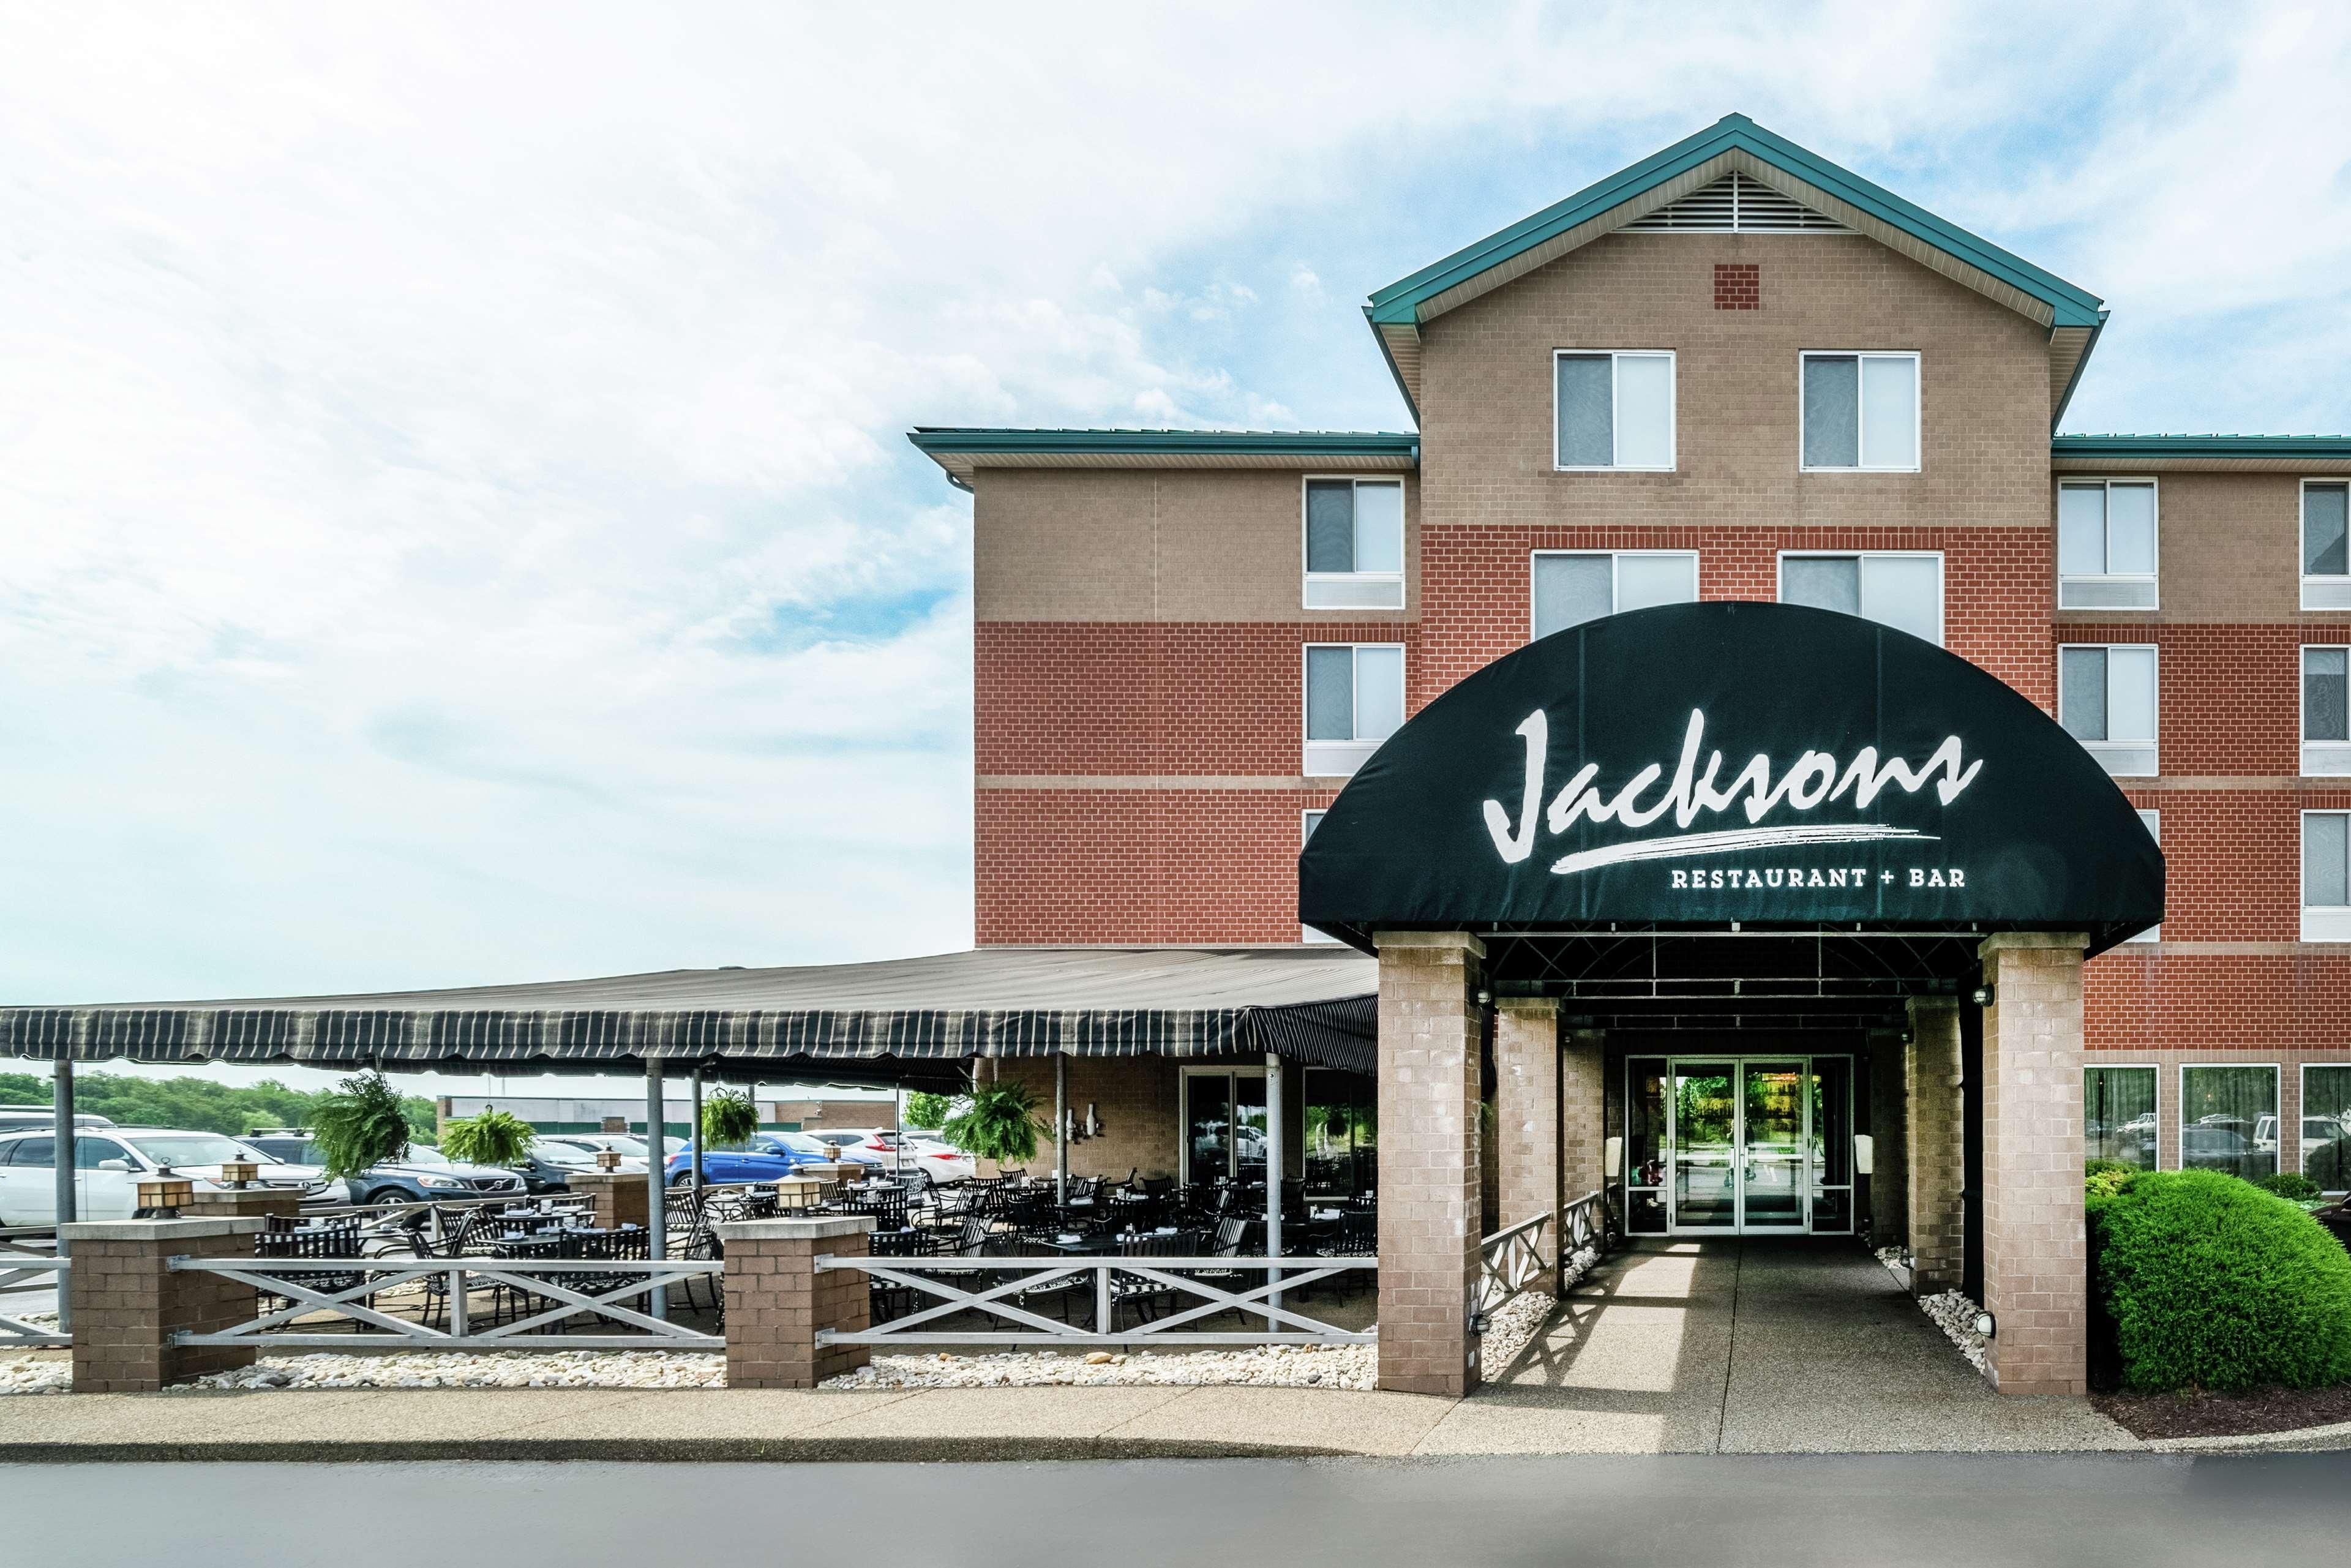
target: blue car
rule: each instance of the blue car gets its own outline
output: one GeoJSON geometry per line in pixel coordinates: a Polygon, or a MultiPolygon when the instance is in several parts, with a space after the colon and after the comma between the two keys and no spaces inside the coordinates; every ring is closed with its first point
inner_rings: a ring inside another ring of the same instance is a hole
{"type": "MultiPolygon", "coordinates": [[[[833,1157],[825,1145],[796,1133],[759,1134],[739,1148],[712,1149],[704,1155],[705,1180],[713,1183],[772,1181],[789,1175],[800,1166],[825,1162],[833,1157]]],[[[665,1180],[673,1186],[690,1183],[693,1148],[691,1143],[670,1157],[664,1168],[665,1180]]]]}

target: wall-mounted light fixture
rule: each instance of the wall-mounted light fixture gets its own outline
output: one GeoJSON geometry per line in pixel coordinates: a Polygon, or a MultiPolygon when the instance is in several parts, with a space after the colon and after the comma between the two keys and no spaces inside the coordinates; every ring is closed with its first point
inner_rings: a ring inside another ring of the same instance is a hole
{"type": "Polygon", "coordinates": [[[1996,1321],[1993,1314],[1988,1310],[1980,1310],[1973,1318],[1971,1326],[1976,1333],[1987,1340],[1993,1338],[1996,1332],[1996,1321]]]}
{"type": "Polygon", "coordinates": [[[1970,994],[1970,998],[1972,1004],[1980,1008],[1987,1008],[1994,1005],[1996,995],[1995,988],[1991,984],[1976,986],[1970,994]]]}

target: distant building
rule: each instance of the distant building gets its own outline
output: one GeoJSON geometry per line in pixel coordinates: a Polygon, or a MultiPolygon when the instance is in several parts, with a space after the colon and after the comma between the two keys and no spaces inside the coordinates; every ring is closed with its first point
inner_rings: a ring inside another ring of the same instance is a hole
{"type": "MultiPolygon", "coordinates": [[[[442,1096],[437,1103],[437,1131],[452,1120],[467,1118],[493,1106],[519,1117],[543,1133],[607,1132],[643,1135],[646,1104],[643,1098],[494,1095],[442,1096]]],[[[797,1131],[822,1127],[895,1127],[897,1108],[892,1097],[827,1099],[759,1100],[760,1126],[768,1131],[797,1131]]],[[[691,1133],[691,1100],[674,1095],[664,1103],[664,1131],[682,1138],[691,1133]]]]}

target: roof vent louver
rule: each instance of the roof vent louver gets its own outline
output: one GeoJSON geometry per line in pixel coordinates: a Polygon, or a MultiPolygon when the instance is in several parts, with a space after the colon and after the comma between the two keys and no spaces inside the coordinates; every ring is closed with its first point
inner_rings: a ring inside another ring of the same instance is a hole
{"type": "Polygon", "coordinates": [[[1849,233],[1843,225],[1758,181],[1734,172],[1678,200],[1625,225],[1623,232],[1676,232],[1679,233],[1784,232],[1849,233]]]}

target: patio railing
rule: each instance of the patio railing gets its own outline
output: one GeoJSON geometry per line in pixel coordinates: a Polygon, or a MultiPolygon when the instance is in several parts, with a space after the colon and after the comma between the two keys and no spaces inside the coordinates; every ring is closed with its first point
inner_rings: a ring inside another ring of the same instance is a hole
{"type": "Polygon", "coordinates": [[[707,1279],[716,1299],[724,1264],[716,1260],[527,1260],[238,1259],[181,1257],[170,1260],[170,1270],[235,1279],[287,1303],[222,1331],[202,1333],[183,1331],[173,1337],[181,1344],[314,1348],[386,1347],[444,1350],[528,1350],[724,1349],[725,1338],[639,1311],[653,1290],[707,1279]],[[301,1326],[298,1321],[323,1312],[350,1321],[350,1331],[301,1326]],[[562,1333],[562,1324],[585,1314],[586,1332],[562,1333]]]}
{"type": "Polygon", "coordinates": [[[1065,1345],[1155,1344],[1365,1344],[1376,1343],[1376,1328],[1351,1329],[1311,1316],[1294,1300],[1303,1289],[1343,1281],[1352,1271],[1376,1270],[1376,1258],[1119,1257],[1053,1259],[959,1258],[935,1260],[822,1255],[814,1261],[817,1271],[852,1270],[867,1275],[875,1286],[907,1292],[913,1310],[862,1332],[819,1331],[818,1343],[1065,1345]],[[1215,1332],[1197,1326],[1230,1312],[1266,1326],[1215,1332]],[[967,1312],[1019,1327],[950,1326],[948,1320],[967,1312]],[[1047,1301],[1060,1301],[1069,1317],[1056,1320],[1038,1308],[1047,1301]],[[1121,1309],[1134,1307],[1139,1321],[1119,1327],[1121,1309]]]}
{"type": "MultiPolygon", "coordinates": [[[[11,1251],[0,1252],[0,1291],[35,1288],[53,1282],[61,1301],[68,1288],[70,1258],[47,1258],[11,1251]]],[[[53,1348],[71,1345],[71,1334],[56,1329],[37,1327],[5,1312],[0,1312],[0,1349],[53,1348]]]]}
{"type": "Polygon", "coordinates": [[[1585,1249],[1599,1250],[1605,1246],[1607,1219],[1603,1192],[1595,1191],[1564,1206],[1556,1216],[1546,1212],[1494,1233],[1481,1241],[1479,1281],[1472,1295],[1471,1310],[1474,1316],[1481,1320],[1525,1289],[1539,1282],[1557,1263],[1562,1265],[1585,1249]]]}

